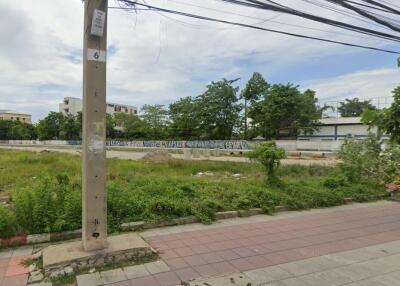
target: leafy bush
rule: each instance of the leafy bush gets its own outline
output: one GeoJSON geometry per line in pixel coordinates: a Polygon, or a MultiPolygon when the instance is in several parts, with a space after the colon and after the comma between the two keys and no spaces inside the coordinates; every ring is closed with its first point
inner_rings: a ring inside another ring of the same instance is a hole
{"type": "Polygon", "coordinates": [[[346,177],[340,176],[336,176],[338,177],[329,177],[325,179],[323,183],[324,187],[331,189],[336,189],[339,187],[348,185],[348,183],[346,177]]]}
{"type": "Polygon", "coordinates": [[[366,140],[348,140],[343,144],[338,156],[342,161],[341,168],[344,175],[351,181],[357,181],[363,178],[372,179],[382,184],[393,181],[395,177],[400,174],[400,149],[399,145],[393,144],[383,147],[385,143],[374,135],[370,134],[366,140]]]}
{"type": "MultiPolygon", "coordinates": [[[[18,224],[22,226],[26,230],[31,233],[59,231],[73,229],[76,224],[76,220],[71,223],[70,219],[66,219],[66,207],[71,207],[70,204],[66,204],[66,196],[69,189],[69,179],[67,175],[63,174],[57,176],[57,180],[53,180],[48,176],[43,176],[32,190],[21,190],[14,193],[12,197],[18,224]]],[[[71,195],[68,195],[69,200],[71,195]]]]}
{"type": "Polygon", "coordinates": [[[9,237],[15,234],[17,230],[17,225],[15,217],[13,213],[9,210],[4,207],[5,206],[0,205],[0,238],[4,238],[9,237]]]}
{"type": "Polygon", "coordinates": [[[264,166],[267,176],[267,183],[271,185],[277,185],[280,181],[276,174],[276,170],[277,170],[280,164],[281,159],[285,158],[285,153],[284,149],[278,147],[274,141],[269,142],[261,143],[252,151],[247,154],[249,158],[258,162],[264,166]]]}

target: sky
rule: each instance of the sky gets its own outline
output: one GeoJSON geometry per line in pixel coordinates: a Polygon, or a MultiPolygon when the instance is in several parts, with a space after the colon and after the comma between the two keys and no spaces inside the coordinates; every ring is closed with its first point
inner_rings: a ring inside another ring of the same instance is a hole
{"type": "MultiPolygon", "coordinates": [[[[302,90],[309,88],[315,90],[321,103],[356,97],[363,98],[388,97],[400,81],[396,60],[398,56],[388,54],[279,35],[266,32],[168,15],[147,11],[129,12],[110,8],[108,18],[107,90],[107,101],[138,106],[139,108],[145,104],[168,104],[182,97],[198,95],[205,91],[207,84],[222,78],[234,79],[239,78],[238,84],[241,89],[254,71],[260,72],[269,83],[292,83],[300,86],[302,90]]],[[[31,113],[35,122],[46,116],[49,111],[58,111],[58,105],[66,97],[82,97],[83,4],[81,0],[0,0],[0,108],[31,113]]],[[[216,0],[150,0],[146,2],[156,6],[292,32],[384,48],[400,50],[399,45],[370,38],[292,16],[230,5],[216,0]]],[[[361,22],[356,18],[334,13],[310,4],[303,0],[280,0],[277,2],[306,11],[355,24],[362,24],[384,31],[388,30],[361,22]]],[[[118,6],[114,0],[109,0],[109,6],[118,6]]],[[[398,0],[385,0],[395,5],[398,0]]]]}

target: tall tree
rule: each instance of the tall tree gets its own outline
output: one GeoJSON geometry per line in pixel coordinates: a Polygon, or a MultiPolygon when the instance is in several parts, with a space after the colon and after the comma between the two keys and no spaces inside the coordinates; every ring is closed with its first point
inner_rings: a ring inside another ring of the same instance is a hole
{"type": "Polygon", "coordinates": [[[306,133],[311,133],[317,129],[317,124],[322,114],[322,109],[318,106],[314,91],[308,90],[303,93],[299,91],[298,87],[291,84],[275,84],[270,87],[262,100],[252,105],[249,112],[249,116],[253,121],[260,134],[267,138],[277,138],[281,130],[285,130],[289,136],[295,136],[301,132],[306,133]]]}
{"type": "Polygon", "coordinates": [[[144,105],[141,110],[142,114],[141,117],[144,121],[149,127],[149,133],[150,139],[161,139],[165,138],[166,134],[166,129],[168,121],[168,113],[165,109],[163,105],[144,105]]]}
{"type": "Polygon", "coordinates": [[[226,140],[231,139],[234,127],[239,123],[239,113],[243,107],[238,102],[237,93],[239,88],[232,85],[237,80],[231,80],[223,79],[217,82],[213,82],[207,86],[207,90],[201,95],[196,98],[196,101],[198,105],[201,135],[203,138],[212,139],[224,139],[226,140]]]}
{"type": "Polygon", "coordinates": [[[148,137],[147,133],[149,129],[145,122],[137,115],[133,114],[120,113],[116,113],[114,116],[114,121],[117,129],[121,129],[121,134],[122,138],[130,140],[139,138],[143,139],[148,137]]]}
{"type": "Polygon", "coordinates": [[[253,104],[261,98],[267,91],[269,87],[268,83],[265,80],[260,73],[254,72],[252,76],[249,80],[244,88],[241,93],[241,98],[244,99],[244,138],[248,140],[248,103],[253,104]]]}
{"type": "Polygon", "coordinates": [[[355,99],[346,99],[345,102],[341,102],[339,107],[337,108],[339,113],[343,117],[360,117],[364,109],[368,109],[372,110],[377,109],[371,104],[370,100],[362,101],[361,101],[357,98],[353,98],[355,99]]]}
{"type": "Polygon", "coordinates": [[[79,116],[67,115],[68,116],[64,116],[61,126],[60,135],[60,139],[65,140],[78,140],[81,138],[82,126],[80,122],[79,121],[79,116]]]}
{"type": "Polygon", "coordinates": [[[395,88],[392,93],[393,93],[394,101],[390,107],[386,112],[384,129],[386,133],[390,134],[391,138],[392,141],[397,143],[400,144],[400,86],[396,88],[395,88]]]}
{"type": "Polygon", "coordinates": [[[60,133],[62,129],[64,118],[63,114],[59,112],[51,112],[43,119],[38,122],[37,127],[38,138],[41,140],[56,140],[60,139],[60,133]]]}
{"type": "Polygon", "coordinates": [[[33,125],[17,121],[5,120],[0,120],[0,140],[31,140],[36,139],[36,131],[34,126],[33,125]]]}
{"type": "Polygon", "coordinates": [[[186,97],[179,100],[169,105],[169,114],[171,122],[169,130],[172,138],[189,139],[193,139],[198,138],[199,134],[199,127],[200,123],[199,116],[199,107],[198,102],[191,97],[186,97]]]}

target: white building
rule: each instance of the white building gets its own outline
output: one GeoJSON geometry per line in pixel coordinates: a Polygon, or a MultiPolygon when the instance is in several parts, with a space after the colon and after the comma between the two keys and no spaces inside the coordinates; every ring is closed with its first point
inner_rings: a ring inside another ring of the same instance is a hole
{"type": "MultiPolygon", "coordinates": [[[[71,97],[68,97],[64,98],[63,102],[59,104],[59,112],[60,112],[65,115],[72,115],[76,116],[78,113],[82,111],[82,99],[78,98],[71,97]]],[[[137,107],[133,106],[126,105],[113,103],[107,103],[106,110],[107,114],[113,115],[114,113],[118,113],[137,114],[137,107]]]]}
{"type": "Polygon", "coordinates": [[[360,139],[368,137],[369,132],[376,132],[376,127],[369,128],[369,126],[362,124],[360,117],[342,117],[340,118],[325,118],[320,120],[319,130],[315,131],[313,135],[299,135],[298,138],[300,140],[313,141],[326,141],[343,140],[347,138],[356,138],[360,139]]]}

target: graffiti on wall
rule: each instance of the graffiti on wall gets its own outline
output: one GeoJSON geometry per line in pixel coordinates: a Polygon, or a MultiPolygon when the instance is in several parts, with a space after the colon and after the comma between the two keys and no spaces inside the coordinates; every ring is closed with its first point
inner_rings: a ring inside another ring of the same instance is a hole
{"type": "Polygon", "coordinates": [[[250,149],[254,143],[248,141],[242,140],[204,140],[182,141],[165,141],[161,140],[157,141],[129,141],[111,140],[107,142],[107,146],[122,146],[140,148],[191,148],[214,149],[241,150],[245,150],[250,149]]]}
{"type": "MultiPolygon", "coordinates": [[[[156,140],[148,141],[140,141],[108,140],[106,144],[107,147],[115,147],[122,146],[120,147],[143,148],[190,148],[213,149],[238,150],[246,150],[250,149],[254,146],[255,142],[248,141],[242,140],[201,140],[179,141],[181,140],[173,141],[156,140]]],[[[0,144],[15,145],[51,145],[55,146],[70,145],[78,146],[81,145],[81,141],[73,141],[51,140],[42,141],[36,140],[7,140],[3,141],[0,141],[0,144]]]]}

